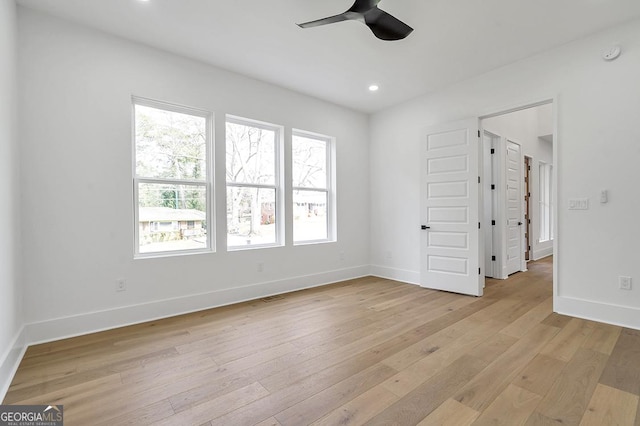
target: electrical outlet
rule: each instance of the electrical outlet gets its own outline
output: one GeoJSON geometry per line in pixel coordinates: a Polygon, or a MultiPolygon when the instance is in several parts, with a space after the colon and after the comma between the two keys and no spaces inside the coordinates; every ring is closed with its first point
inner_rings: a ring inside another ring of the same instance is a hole
{"type": "Polygon", "coordinates": [[[257,265],[257,272],[263,272],[264,270],[264,262],[258,262],[257,265]]]}
{"type": "Polygon", "coordinates": [[[630,277],[624,276],[620,276],[619,279],[619,285],[621,290],[631,290],[632,288],[632,278],[630,277]]]}
{"type": "Polygon", "coordinates": [[[122,292],[126,290],[126,281],[123,279],[117,279],[116,282],[116,292],[122,292]]]}

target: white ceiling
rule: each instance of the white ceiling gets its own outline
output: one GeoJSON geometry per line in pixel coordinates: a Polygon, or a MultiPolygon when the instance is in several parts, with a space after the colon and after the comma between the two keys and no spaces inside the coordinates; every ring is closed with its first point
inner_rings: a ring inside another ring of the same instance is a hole
{"type": "Polygon", "coordinates": [[[450,84],[496,68],[615,25],[640,17],[640,0],[382,0],[378,6],[415,28],[414,32],[405,40],[393,42],[379,41],[362,23],[351,21],[302,30],[294,24],[343,12],[351,6],[353,0],[151,0],[145,3],[138,0],[17,0],[20,5],[43,11],[139,42],[201,61],[364,112],[373,112],[450,84]],[[380,92],[370,93],[367,89],[372,82],[380,85],[380,92]]]}

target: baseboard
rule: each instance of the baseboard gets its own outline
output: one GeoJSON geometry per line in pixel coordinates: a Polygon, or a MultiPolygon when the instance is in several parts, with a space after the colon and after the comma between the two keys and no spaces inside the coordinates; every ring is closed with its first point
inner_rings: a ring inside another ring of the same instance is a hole
{"type": "Polygon", "coordinates": [[[533,260],[535,260],[536,261],[546,257],[554,255],[553,254],[553,247],[549,247],[547,248],[542,249],[535,251],[533,251],[533,260]]]}
{"type": "Polygon", "coordinates": [[[27,324],[26,329],[27,343],[31,345],[53,341],[165,318],[233,304],[255,299],[329,284],[361,277],[369,275],[369,265],[348,268],[262,283],[175,298],[168,299],[92,312],[27,324]]]}
{"type": "Polygon", "coordinates": [[[561,314],[580,318],[619,326],[633,329],[640,330],[640,309],[631,307],[597,302],[564,296],[554,298],[554,311],[561,314]]]}
{"type": "Polygon", "coordinates": [[[10,385],[27,348],[26,340],[25,327],[22,326],[7,349],[0,359],[0,403],[3,401],[10,385]]]}
{"type": "Polygon", "coordinates": [[[415,271],[406,270],[376,265],[370,265],[370,275],[374,276],[412,284],[419,285],[420,283],[420,273],[415,271]]]}

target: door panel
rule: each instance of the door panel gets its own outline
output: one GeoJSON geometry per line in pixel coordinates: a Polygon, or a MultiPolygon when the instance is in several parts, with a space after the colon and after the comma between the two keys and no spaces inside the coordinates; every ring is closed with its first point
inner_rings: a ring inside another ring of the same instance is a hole
{"type": "Polygon", "coordinates": [[[431,228],[421,231],[421,285],[424,287],[478,296],[482,294],[483,281],[479,272],[480,257],[478,220],[479,216],[478,152],[479,148],[478,131],[478,119],[471,119],[466,121],[439,126],[429,129],[421,149],[421,216],[422,224],[431,228]]]}
{"type": "Polygon", "coordinates": [[[530,208],[531,186],[530,182],[531,176],[531,165],[532,161],[530,157],[525,157],[524,170],[524,198],[525,202],[524,219],[525,234],[524,237],[524,248],[525,260],[528,261],[531,259],[531,219],[530,208]]]}
{"type": "Polygon", "coordinates": [[[511,141],[507,141],[507,156],[506,154],[507,179],[506,183],[507,189],[507,274],[511,274],[521,270],[521,262],[523,253],[522,236],[522,227],[523,221],[521,191],[522,191],[521,178],[521,150],[520,145],[511,141]]]}

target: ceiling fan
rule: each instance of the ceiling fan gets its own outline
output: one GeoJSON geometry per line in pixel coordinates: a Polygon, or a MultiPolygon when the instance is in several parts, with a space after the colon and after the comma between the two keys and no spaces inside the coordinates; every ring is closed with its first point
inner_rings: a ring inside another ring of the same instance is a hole
{"type": "Polygon", "coordinates": [[[341,14],[309,22],[298,24],[301,28],[307,28],[330,24],[348,20],[354,20],[362,22],[369,27],[376,37],[382,40],[390,41],[403,39],[409,35],[413,30],[411,27],[384,11],[378,8],[378,3],[382,0],[355,0],[355,3],[345,12],[341,14]]]}

